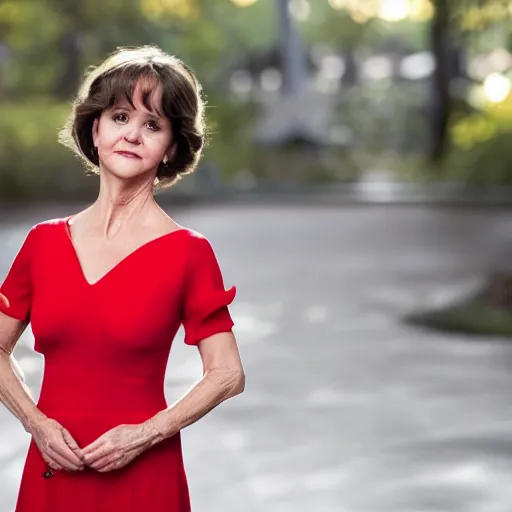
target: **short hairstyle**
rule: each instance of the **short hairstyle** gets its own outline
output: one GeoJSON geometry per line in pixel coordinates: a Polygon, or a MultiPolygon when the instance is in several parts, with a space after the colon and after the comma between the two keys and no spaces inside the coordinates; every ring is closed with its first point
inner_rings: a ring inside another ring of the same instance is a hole
{"type": "Polygon", "coordinates": [[[71,149],[80,157],[85,164],[89,174],[98,174],[99,158],[94,146],[92,132],[94,120],[99,117],[103,111],[113,107],[118,101],[127,100],[133,107],[133,95],[136,85],[142,80],[142,96],[144,104],[149,110],[166,116],[171,121],[173,142],[176,146],[174,157],[165,164],[161,163],[157,171],[157,179],[156,190],[170,187],[184,175],[193,172],[199,163],[206,141],[206,131],[204,119],[205,100],[203,96],[202,89],[193,71],[177,57],[168,54],[154,46],[142,46],[140,47],[121,47],[107,57],[103,63],[89,71],[73,103],[72,113],[59,133],[59,142],[71,149]],[[151,105],[152,94],[158,85],[162,85],[162,94],[161,105],[151,105]]]}

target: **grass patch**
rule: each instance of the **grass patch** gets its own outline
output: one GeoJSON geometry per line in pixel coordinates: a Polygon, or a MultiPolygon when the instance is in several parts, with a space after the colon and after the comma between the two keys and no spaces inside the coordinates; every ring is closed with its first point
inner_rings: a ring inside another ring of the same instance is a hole
{"type": "Polygon", "coordinates": [[[410,314],[404,320],[410,324],[438,330],[477,335],[495,336],[512,338],[512,312],[502,309],[498,309],[494,307],[481,297],[476,297],[444,309],[410,314]]]}

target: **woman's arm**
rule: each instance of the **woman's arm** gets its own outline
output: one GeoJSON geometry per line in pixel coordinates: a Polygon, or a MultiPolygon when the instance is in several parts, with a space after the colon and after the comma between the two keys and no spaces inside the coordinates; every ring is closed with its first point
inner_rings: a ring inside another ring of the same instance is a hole
{"type": "Polygon", "coordinates": [[[7,275],[1,286],[0,299],[0,400],[22,424],[26,431],[31,434],[34,441],[37,445],[45,462],[52,468],[74,470],[83,468],[81,450],[69,432],[56,421],[47,417],[39,410],[21,376],[12,352],[21,335],[29,323],[32,303],[32,256],[37,226],[33,226],[15,257],[7,275]]]}
{"type": "Polygon", "coordinates": [[[198,346],[203,364],[203,377],[179,400],[164,410],[160,412],[146,422],[153,432],[151,441],[152,445],[172,436],[182,429],[198,420],[224,401],[243,392],[245,385],[245,377],[236,340],[232,332],[225,332],[213,335],[199,342],[198,346]]]}
{"type": "Polygon", "coordinates": [[[34,426],[45,417],[43,413],[36,406],[28,388],[23,381],[19,372],[17,363],[12,354],[14,348],[21,335],[27,327],[27,323],[0,312],[0,400],[22,424],[27,432],[31,432],[34,426]]]}
{"type": "Polygon", "coordinates": [[[129,463],[136,457],[159,442],[172,436],[185,427],[198,420],[215,407],[227,399],[243,392],[245,383],[245,379],[235,337],[231,332],[222,332],[201,340],[198,345],[203,362],[204,374],[202,379],[180,400],[143,423],[119,425],[104,434],[83,449],[83,459],[87,465],[100,472],[105,472],[121,468],[129,463]]]}
{"type": "Polygon", "coordinates": [[[67,430],[54,420],[47,417],[43,412],[39,410],[32,397],[28,388],[22,379],[12,352],[21,335],[26,328],[28,323],[0,312],[0,400],[22,424],[27,432],[31,434],[38,447],[45,462],[53,469],[80,470],[84,467],[80,448],[67,430]]]}

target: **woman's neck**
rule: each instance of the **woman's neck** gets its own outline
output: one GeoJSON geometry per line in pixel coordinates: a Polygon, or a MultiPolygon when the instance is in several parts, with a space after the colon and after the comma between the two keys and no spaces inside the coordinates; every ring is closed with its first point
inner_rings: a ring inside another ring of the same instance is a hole
{"type": "Polygon", "coordinates": [[[154,197],[152,185],[146,175],[145,179],[124,180],[111,176],[106,176],[104,172],[100,177],[100,189],[97,199],[89,209],[90,221],[96,231],[100,229],[106,238],[111,238],[121,230],[128,228],[135,223],[140,224],[140,219],[152,210],[161,210],[154,197]]]}

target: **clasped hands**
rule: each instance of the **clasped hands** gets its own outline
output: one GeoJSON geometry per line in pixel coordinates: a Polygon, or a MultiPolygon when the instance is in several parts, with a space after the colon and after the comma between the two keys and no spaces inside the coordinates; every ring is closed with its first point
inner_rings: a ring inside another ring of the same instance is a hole
{"type": "Polygon", "coordinates": [[[35,427],[31,433],[45,462],[54,470],[80,471],[88,466],[99,472],[106,472],[119,469],[125,466],[138,456],[155,444],[160,438],[159,433],[150,420],[139,424],[122,424],[108,431],[84,448],[80,448],[70,433],[60,423],[50,418],[46,418],[35,427]]]}

